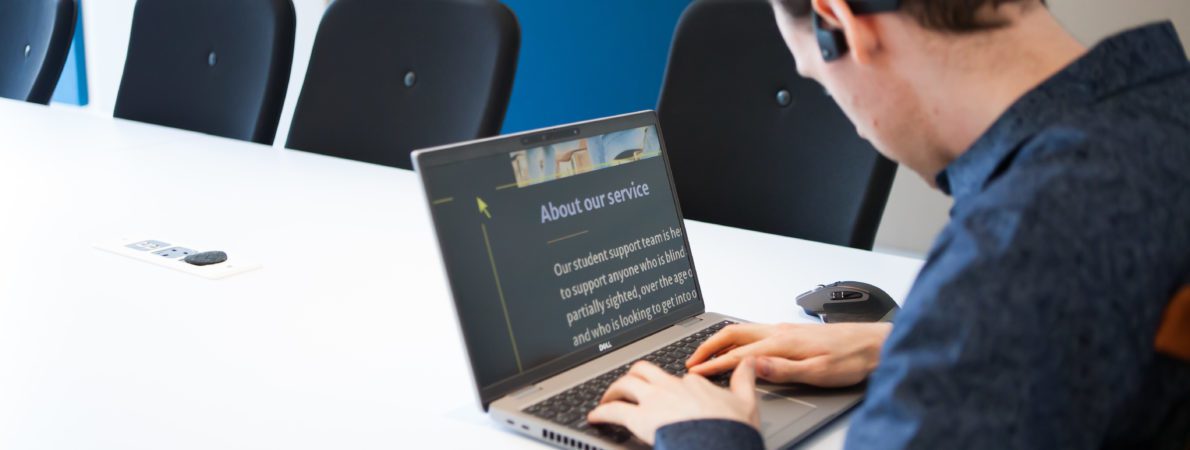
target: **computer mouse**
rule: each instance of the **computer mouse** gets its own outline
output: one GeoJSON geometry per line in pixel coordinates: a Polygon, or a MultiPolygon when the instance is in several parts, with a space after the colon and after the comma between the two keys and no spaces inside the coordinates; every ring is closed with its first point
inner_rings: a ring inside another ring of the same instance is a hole
{"type": "Polygon", "coordinates": [[[824,323],[865,322],[890,322],[900,309],[896,302],[885,292],[879,288],[870,284],[853,281],[841,281],[821,286],[797,296],[797,302],[808,314],[819,317],[824,323]]]}

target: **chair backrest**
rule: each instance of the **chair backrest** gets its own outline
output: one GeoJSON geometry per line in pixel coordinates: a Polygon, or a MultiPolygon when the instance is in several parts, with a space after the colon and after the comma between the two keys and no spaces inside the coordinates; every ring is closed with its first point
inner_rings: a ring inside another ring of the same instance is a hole
{"type": "MultiPolygon", "coordinates": [[[[1187,283],[1180,287],[1165,309],[1156,337],[1155,348],[1158,353],[1179,362],[1185,367],[1190,367],[1190,277],[1187,277],[1187,283]]],[[[1175,404],[1158,428],[1157,437],[1151,448],[1190,449],[1190,395],[1175,404]]]]}
{"type": "Polygon", "coordinates": [[[288,148],[409,169],[411,150],[499,134],[513,82],[520,37],[519,27],[513,13],[497,0],[337,0],[328,7],[320,24],[303,87],[297,104],[287,143],[288,148]]]}
{"type": "Polygon", "coordinates": [[[273,142],[288,83],[292,61],[295,29],[295,14],[291,0],[138,0],[135,9],[126,62],[115,108],[117,117],[267,144],[273,142]]]}
{"type": "Polygon", "coordinates": [[[44,104],[48,104],[52,96],[66,61],[73,35],[77,10],[76,0],[2,0],[0,4],[0,97],[44,104]]]}
{"type": "Polygon", "coordinates": [[[1190,363],[1190,284],[1186,284],[1178,291],[1167,307],[1156,338],[1156,348],[1159,353],[1190,363]]]}
{"type": "Polygon", "coordinates": [[[871,145],[856,135],[854,126],[819,85],[797,75],[795,63],[777,28],[767,0],[699,0],[690,5],[681,18],[673,42],[658,109],[683,213],[686,218],[863,249],[871,249],[896,170],[896,165],[878,154],[871,145]]]}

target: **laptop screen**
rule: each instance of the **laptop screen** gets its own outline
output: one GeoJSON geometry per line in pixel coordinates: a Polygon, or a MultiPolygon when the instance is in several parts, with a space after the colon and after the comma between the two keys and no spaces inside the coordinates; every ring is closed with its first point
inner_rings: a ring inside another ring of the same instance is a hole
{"type": "Polygon", "coordinates": [[[423,179],[470,361],[484,406],[509,391],[530,384],[703,311],[683,227],[654,114],[639,114],[420,152],[415,157],[423,179]]]}

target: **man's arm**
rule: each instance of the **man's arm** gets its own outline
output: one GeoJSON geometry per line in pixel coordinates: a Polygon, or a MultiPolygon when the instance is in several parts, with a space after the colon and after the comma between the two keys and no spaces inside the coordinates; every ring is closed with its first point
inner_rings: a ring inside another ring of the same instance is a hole
{"type": "Polygon", "coordinates": [[[667,425],[656,431],[654,450],[764,450],[764,444],[760,435],[755,428],[740,422],[724,420],[694,420],[667,425]]]}
{"type": "Polygon", "coordinates": [[[852,421],[847,440],[848,448],[1092,448],[1104,443],[1114,416],[1144,386],[1143,369],[1152,363],[1154,331],[1165,297],[1162,284],[1178,269],[1159,267],[1169,258],[1167,244],[1147,238],[1145,234],[1166,231],[1143,216],[1152,215],[1132,185],[1104,190],[1104,183],[1125,179],[1109,169],[1083,178],[1067,175],[1069,162],[1043,161],[1015,169],[989,188],[988,195],[958,209],[909,296],[883,352],[881,363],[870,379],[868,395],[852,421]]]}

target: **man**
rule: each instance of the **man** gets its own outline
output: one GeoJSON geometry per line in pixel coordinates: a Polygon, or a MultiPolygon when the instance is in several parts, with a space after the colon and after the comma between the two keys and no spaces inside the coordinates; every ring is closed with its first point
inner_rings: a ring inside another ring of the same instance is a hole
{"type": "Polygon", "coordinates": [[[731,326],[709,340],[690,359],[691,373],[710,374],[735,368],[730,390],[717,389],[698,375],[677,379],[643,362],[611,386],[589,422],[621,424],[660,448],[759,448],[753,378],[833,386],[869,381],[867,398],[854,415],[847,435],[848,448],[1075,448],[1185,445],[1190,405],[1190,364],[1156,353],[1154,342],[1163,311],[1180,286],[1190,284],[1190,65],[1170,23],[1158,24],[1116,35],[1088,51],[1064,31],[1040,0],[903,0],[895,11],[855,13],[856,0],[773,0],[776,20],[801,74],[823,83],[864,136],[887,156],[902,163],[956,200],[950,222],[938,239],[895,324],[731,326]],[[830,58],[816,38],[812,16],[822,29],[840,30],[849,50],[839,58],[830,58]]]}

